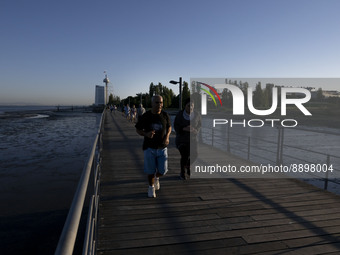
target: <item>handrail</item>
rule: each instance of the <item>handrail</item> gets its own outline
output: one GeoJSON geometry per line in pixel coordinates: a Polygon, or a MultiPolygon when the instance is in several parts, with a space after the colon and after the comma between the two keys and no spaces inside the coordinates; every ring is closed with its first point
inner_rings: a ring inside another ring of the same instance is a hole
{"type": "MultiPolygon", "coordinates": [[[[97,150],[98,145],[101,136],[105,110],[104,110],[102,114],[100,123],[99,128],[90,153],[86,164],[85,165],[75,194],[61,235],[54,255],[72,255],[78,230],[82,212],[90,178],[91,173],[93,168],[94,160],[97,151],[99,154],[99,150],[97,150]]],[[[98,192],[96,188],[94,192],[98,192]]]]}
{"type": "MultiPolygon", "coordinates": [[[[323,160],[324,164],[330,165],[330,158],[335,159],[340,159],[340,156],[335,155],[330,153],[325,153],[317,151],[290,145],[284,144],[283,128],[281,133],[279,129],[277,142],[268,141],[268,140],[260,138],[241,135],[234,132],[230,132],[228,128],[227,132],[227,136],[225,135],[216,134],[213,129],[205,129],[204,126],[201,130],[201,137],[203,143],[210,143],[214,147],[221,148],[217,145],[225,145],[225,141],[227,144],[227,151],[230,152],[230,137],[232,136],[243,137],[248,140],[244,142],[239,139],[233,140],[233,143],[246,147],[238,148],[233,148],[234,153],[237,151],[247,155],[248,161],[252,155],[266,160],[275,163],[271,158],[267,158],[258,154],[251,153],[251,148],[256,148],[257,151],[264,151],[270,153],[277,154],[276,164],[282,164],[283,160],[283,157],[293,159],[300,160],[307,163],[313,164],[313,162],[310,162],[304,158],[298,158],[294,155],[290,155],[282,152],[288,148],[316,154],[328,158],[325,160],[323,160]],[[250,141],[252,140],[256,140],[267,144],[276,145],[277,151],[273,150],[272,151],[255,145],[251,146],[250,141]],[[203,141],[204,137],[205,141],[203,141]]],[[[329,182],[337,184],[340,184],[340,182],[335,179],[330,179],[327,172],[326,176],[323,178],[320,176],[309,173],[307,173],[308,175],[322,179],[326,182],[324,188],[327,189],[327,183],[329,182]]],[[[307,132],[313,132],[339,136],[340,134],[333,132],[324,132],[305,129],[298,129],[307,132]]],[[[334,172],[338,172],[340,170],[333,167],[332,168],[334,172]]],[[[225,150],[225,147],[220,149],[225,150]]]]}

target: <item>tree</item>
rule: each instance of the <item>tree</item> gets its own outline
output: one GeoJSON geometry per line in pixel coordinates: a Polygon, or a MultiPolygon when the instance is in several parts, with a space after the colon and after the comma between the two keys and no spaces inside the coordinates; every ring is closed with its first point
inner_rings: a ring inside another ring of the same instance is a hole
{"type": "Polygon", "coordinates": [[[159,82],[159,85],[155,86],[154,87],[154,95],[161,95],[160,92],[160,85],[159,87],[160,83],[159,82]]]}
{"type": "Polygon", "coordinates": [[[274,93],[272,93],[274,86],[274,84],[268,83],[267,83],[263,93],[263,106],[265,106],[267,108],[272,106],[272,94],[274,93]]]}
{"type": "Polygon", "coordinates": [[[259,107],[263,106],[263,92],[261,86],[261,82],[258,82],[256,86],[255,91],[253,94],[253,106],[255,107],[259,107]]]}
{"type": "Polygon", "coordinates": [[[319,101],[322,101],[324,97],[323,94],[322,88],[319,88],[317,91],[316,95],[316,99],[319,101]]]}
{"type": "MultiPolygon", "coordinates": [[[[159,95],[163,97],[163,107],[166,108],[172,107],[173,108],[178,108],[179,104],[179,96],[175,96],[173,90],[168,88],[169,87],[163,86],[159,81],[158,85],[154,85],[153,83],[150,83],[149,89],[149,93],[142,94],[143,101],[143,105],[146,107],[151,107],[151,98],[156,95],[159,95]]],[[[135,104],[136,106],[140,104],[141,100],[140,101],[141,93],[137,93],[135,97],[130,96],[123,100],[125,105],[126,104],[130,102],[130,106],[131,105],[135,104]]],[[[183,82],[182,97],[183,102],[185,99],[190,97],[190,93],[187,82],[183,82]]]]}
{"type": "Polygon", "coordinates": [[[151,107],[151,96],[147,93],[144,94],[146,95],[142,97],[144,97],[143,102],[143,106],[147,108],[147,107],[151,107]]]}
{"type": "Polygon", "coordinates": [[[240,81],[240,86],[239,86],[241,90],[242,90],[244,94],[247,94],[247,91],[249,86],[248,82],[243,83],[241,82],[240,81]]]}
{"type": "Polygon", "coordinates": [[[108,103],[109,105],[113,104],[113,95],[114,94],[110,93],[109,98],[109,102],[108,103]]]}
{"type": "Polygon", "coordinates": [[[190,89],[189,91],[188,83],[184,81],[183,83],[182,94],[182,104],[183,108],[185,106],[183,105],[186,99],[189,98],[190,98],[190,89]]]}
{"type": "Polygon", "coordinates": [[[154,85],[152,81],[149,87],[149,95],[150,97],[154,96],[154,85]]]}
{"type": "Polygon", "coordinates": [[[233,98],[231,93],[228,89],[224,88],[222,92],[222,102],[223,106],[230,107],[231,107],[233,102],[233,98]]]}
{"type": "Polygon", "coordinates": [[[172,97],[171,99],[170,90],[166,87],[165,86],[161,89],[163,89],[162,98],[163,96],[163,107],[166,108],[170,107],[171,105],[172,97]]]}
{"type": "Polygon", "coordinates": [[[163,86],[159,81],[157,88],[158,86],[158,94],[161,95],[163,94],[163,86]]]}
{"type": "Polygon", "coordinates": [[[113,96],[112,92],[109,96],[109,100],[108,104],[111,105],[111,104],[114,105],[119,105],[121,100],[120,101],[120,97],[118,96],[113,96]]]}

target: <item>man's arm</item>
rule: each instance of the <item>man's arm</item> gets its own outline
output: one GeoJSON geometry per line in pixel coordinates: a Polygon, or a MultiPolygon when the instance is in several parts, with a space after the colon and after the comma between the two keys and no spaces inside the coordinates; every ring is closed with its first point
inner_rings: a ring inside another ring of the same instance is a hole
{"type": "Polygon", "coordinates": [[[169,138],[171,133],[171,129],[172,129],[170,125],[169,127],[166,135],[165,142],[166,147],[169,143],[169,138]]]}
{"type": "Polygon", "coordinates": [[[142,130],[140,130],[136,128],[136,131],[140,136],[144,136],[144,131],[142,130]]]}
{"type": "Polygon", "coordinates": [[[154,138],[153,137],[155,133],[155,132],[154,130],[147,132],[146,132],[143,130],[137,129],[136,127],[136,131],[139,135],[150,138],[154,138]]]}
{"type": "Polygon", "coordinates": [[[169,115],[167,113],[167,124],[168,128],[164,141],[164,143],[166,146],[169,145],[169,139],[171,132],[172,129],[171,124],[171,120],[169,115]]]}

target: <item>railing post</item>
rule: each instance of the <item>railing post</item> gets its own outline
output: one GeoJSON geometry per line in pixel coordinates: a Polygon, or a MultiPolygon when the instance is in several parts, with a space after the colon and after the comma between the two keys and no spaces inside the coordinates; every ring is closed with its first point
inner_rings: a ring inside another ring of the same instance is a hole
{"type": "Polygon", "coordinates": [[[228,124],[227,129],[227,152],[230,152],[230,127],[228,124]]]}
{"type": "Polygon", "coordinates": [[[282,128],[281,135],[280,151],[280,158],[279,165],[283,164],[283,153],[284,137],[284,128],[282,128]]]}
{"type": "Polygon", "coordinates": [[[327,170],[325,176],[326,174],[325,178],[324,189],[327,190],[328,186],[328,171],[330,163],[330,155],[327,155],[327,170]]]}
{"type": "Polygon", "coordinates": [[[281,133],[281,129],[282,128],[278,127],[278,133],[277,148],[277,154],[276,161],[276,165],[280,165],[280,157],[279,159],[280,155],[280,149],[281,133]]]}
{"type": "Polygon", "coordinates": [[[212,148],[214,145],[214,128],[212,128],[212,148]]]}
{"type": "Polygon", "coordinates": [[[248,154],[247,159],[250,160],[250,136],[248,136],[248,154]]]}

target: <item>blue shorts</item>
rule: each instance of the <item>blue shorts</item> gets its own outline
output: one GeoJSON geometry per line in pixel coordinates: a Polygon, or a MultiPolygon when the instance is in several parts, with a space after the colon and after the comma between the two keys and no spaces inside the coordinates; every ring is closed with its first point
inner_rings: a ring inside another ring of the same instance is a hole
{"type": "Polygon", "coordinates": [[[167,174],[168,168],[168,159],[167,148],[161,149],[157,149],[147,148],[144,152],[144,173],[149,174],[154,174],[157,172],[163,175],[167,174]]]}

